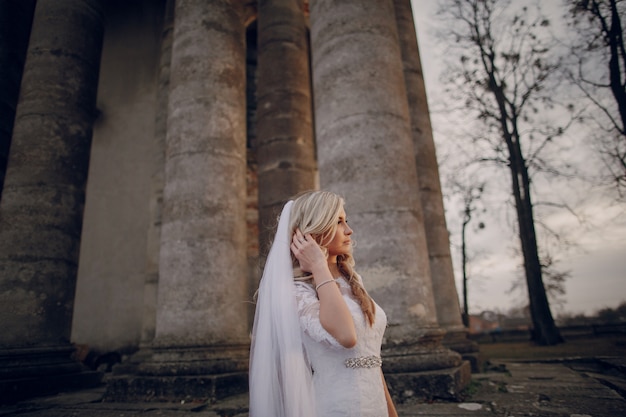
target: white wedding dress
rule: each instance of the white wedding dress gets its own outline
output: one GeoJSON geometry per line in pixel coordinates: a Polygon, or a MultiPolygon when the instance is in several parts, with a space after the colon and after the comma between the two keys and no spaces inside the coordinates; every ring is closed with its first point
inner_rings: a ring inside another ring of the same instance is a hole
{"type": "Polygon", "coordinates": [[[352,314],[357,334],[357,343],[353,348],[347,349],[340,345],[321,325],[319,318],[319,302],[314,287],[310,284],[302,282],[295,282],[295,292],[300,323],[303,333],[303,342],[308,359],[313,370],[313,377],[318,417],[387,417],[388,413],[380,366],[371,357],[380,358],[381,344],[387,321],[384,311],[376,304],[375,324],[370,327],[358,303],[354,298],[349,285],[342,277],[337,282],[348,307],[352,314]],[[363,366],[347,367],[345,362],[350,359],[356,359],[363,366]]]}

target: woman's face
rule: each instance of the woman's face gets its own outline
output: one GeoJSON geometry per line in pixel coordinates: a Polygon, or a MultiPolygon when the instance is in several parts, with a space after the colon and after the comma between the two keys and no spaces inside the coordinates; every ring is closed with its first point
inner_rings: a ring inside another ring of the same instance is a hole
{"type": "Polygon", "coordinates": [[[335,257],[339,255],[348,254],[352,253],[352,245],[351,236],[353,232],[349,226],[347,221],[347,217],[343,206],[340,210],[336,233],[334,237],[327,246],[328,254],[329,257],[335,257]]]}

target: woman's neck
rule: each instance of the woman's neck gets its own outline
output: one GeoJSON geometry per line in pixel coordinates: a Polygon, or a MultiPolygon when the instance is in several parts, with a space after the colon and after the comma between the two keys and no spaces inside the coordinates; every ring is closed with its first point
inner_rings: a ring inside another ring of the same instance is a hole
{"type": "Polygon", "coordinates": [[[332,257],[327,260],[330,273],[335,278],[342,276],[337,263],[337,257],[332,257]]]}

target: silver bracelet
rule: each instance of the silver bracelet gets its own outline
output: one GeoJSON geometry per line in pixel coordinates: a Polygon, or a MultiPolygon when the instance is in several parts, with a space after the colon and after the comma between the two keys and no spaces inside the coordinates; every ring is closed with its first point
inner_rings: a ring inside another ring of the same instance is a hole
{"type": "Polygon", "coordinates": [[[334,282],[335,280],[331,278],[319,284],[315,287],[316,292],[323,286],[331,282],[334,282]]]}

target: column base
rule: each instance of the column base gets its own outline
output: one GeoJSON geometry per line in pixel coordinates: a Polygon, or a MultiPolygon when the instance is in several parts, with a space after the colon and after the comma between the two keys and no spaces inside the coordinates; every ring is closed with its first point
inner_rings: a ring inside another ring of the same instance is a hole
{"type": "Polygon", "coordinates": [[[103,400],[107,402],[173,402],[180,403],[181,401],[190,402],[214,403],[225,398],[247,392],[248,388],[248,375],[246,371],[237,373],[213,375],[177,376],[158,376],[136,375],[114,376],[107,379],[107,388],[103,400]]]}
{"type": "Polygon", "coordinates": [[[104,401],[114,402],[145,401],[179,402],[186,401],[214,402],[230,396],[245,393],[248,389],[248,370],[249,346],[229,346],[225,347],[154,348],[143,348],[132,357],[129,362],[115,366],[111,377],[107,379],[107,387],[104,397],[104,401]]]}
{"type": "Polygon", "coordinates": [[[444,337],[443,342],[442,342],[444,346],[460,354],[463,360],[466,360],[470,363],[472,372],[481,372],[483,364],[483,360],[479,351],[479,345],[474,341],[469,339],[467,329],[456,331],[448,331],[444,337]]]}
{"type": "Polygon", "coordinates": [[[390,393],[396,403],[400,404],[411,401],[424,402],[438,399],[456,401],[460,400],[462,392],[469,383],[471,379],[471,371],[469,362],[464,361],[458,366],[451,368],[428,371],[399,373],[385,373],[385,378],[389,388],[390,393]]]}
{"type": "Polygon", "coordinates": [[[389,343],[383,346],[382,351],[383,367],[386,372],[401,373],[410,372],[418,372],[458,367],[462,361],[461,355],[443,346],[442,341],[446,332],[438,328],[431,329],[422,329],[422,333],[416,340],[411,341],[406,340],[398,343],[389,343]]]}
{"type": "Polygon", "coordinates": [[[456,400],[460,399],[462,391],[469,383],[471,379],[471,367],[468,361],[463,361],[460,354],[449,349],[442,344],[445,333],[442,329],[434,328],[425,330],[416,342],[384,346],[382,353],[384,374],[394,401],[401,403],[412,400],[417,401],[427,401],[435,399],[456,400]]]}
{"type": "Polygon", "coordinates": [[[34,397],[54,394],[65,391],[69,391],[94,387],[101,384],[103,373],[90,370],[71,358],[74,348],[69,345],[60,347],[12,349],[6,349],[0,350],[0,405],[6,405],[34,397]]]}

